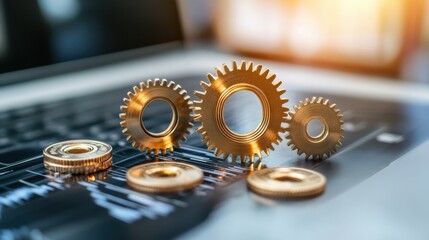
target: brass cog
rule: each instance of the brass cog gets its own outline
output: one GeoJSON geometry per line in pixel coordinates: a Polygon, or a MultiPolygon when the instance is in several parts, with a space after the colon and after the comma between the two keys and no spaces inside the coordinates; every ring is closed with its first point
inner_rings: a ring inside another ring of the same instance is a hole
{"type": "Polygon", "coordinates": [[[147,150],[148,152],[153,151],[156,155],[161,151],[164,155],[168,150],[173,152],[173,146],[180,146],[179,141],[186,141],[184,134],[190,134],[189,128],[193,126],[191,122],[192,103],[186,91],[182,89],[180,85],[176,85],[173,81],[168,82],[164,79],[154,79],[156,81],[148,80],[146,84],[143,82],[140,83],[140,88],[136,86],[133,87],[134,92],[128,92],[129,98],[124,98],[125,106],[121,106],[122,113],[118,116],[123,120],[120,124],[123,129],[123,133],[128,136],[127,141],[131,142],[133,147],[137,148],[143,151],[147,150]],[[142,122],[142,115],[145,108],[148,104],[155,100],[163,100],[170,104],[173,111],[173,115],[172,122],[166,130],[160,133],[152,133],[145,128],[142,122]]]}
{"type": "Polygon", "coordinates": [[[274,150],[273,144],[278,144],[282,139],[279,134],[285,132],[286,128],[281,125],[286,122],[288,112],[288,108],[282,105],[289,101],[280,96],[287,91],[278,89],[282,82],[273,83],[276,76],[273,74],[268,77],[269,69],[262,71],[262,65],[253,66],[253,62],[247,63],[243,61],[238,67],[237,62],[233,61],[231,70],[226,64],[223,64],[223,71],[218,68],[215,69],[217,74],[216,77],[210,74],[206,75],[210,83],[201,82],[201,86],[206,91],[202,92],[195,91],[195,95],[201,100],[194,103],[195,120],[201,122],[201,126],[196,130],[203,135],[203,140],[207,145],[209,149],[216,148],[215,153],[218,157],[222,155],[225,160],[231,155],[234,163],[239,156],[243,164],[248,157],[252,163],[256,154],[261,159],[263,150],[268,156],[269,152],[268,149],[274,150]],[[223,114],[224,105],[228,97],[240,90],[247,90],[253,92],[259,99],[262,105],[262,120],[258,127],[254,130],[246,134],[238,134],[230,130],[225,122],[223,114]]]}
{"type": "Polygon", "coordinates": [[[294,106],[295,112],[290,112],[290,117],[288,120],[288,133],[285,138],[289,140],[287,144],[292,147],[292,150],[297,150],[298,155],[305,154],[307,160],[312,156],[312,159],[323,159],[324,156],[330,157],[335,152],[337,147],[342,145],[340,140],[344,138],[341,134],[345,131],[342,128],[343,123],[342,116],[339,109],[336,108],[336,104],[330,104],[329,100],[320,97],[318,98],[314,97],[310,100],[307,98],[304,102],[300,101],[299,106],[294,106]],[[317,136],[312,136],[308,133],[307,128],[308,123],[314,119],[320,120],[323,125],[323,131],[317,136]]]}

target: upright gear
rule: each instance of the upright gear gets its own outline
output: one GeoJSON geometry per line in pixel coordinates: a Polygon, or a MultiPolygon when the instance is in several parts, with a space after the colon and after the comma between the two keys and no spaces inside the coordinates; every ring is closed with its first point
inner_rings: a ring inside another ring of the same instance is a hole
{"type": "Polygon", "coordinates": [[[156,81],[148,80],[146,84],[141,81],[140,88],[136,86],[133,87],[134,92],[128,92],[129,99],[124,98],[125,105],[120,108],[123,112],[118,116],[123,120],[120,124],[123,128],[123,133],[128,136],[127,141],[131,142],[133,147],[140,149],[142,151],[153,151],[156,155],[161,151],[165,155],[167,150],[174,151],[173,146],[180,146],[178,141],[186,141],[184,134],[190,134],[189,128],[193,126],[191,122],[192,103],[186,91],[172,81],[168,82],[164,78],[163,80],[155,79],[156,81]],[[155,100],[163,100],[169,103],[173,111],[173,117],[171,123],[167,129],[160,133],[153,133],[146,129],[142,122],[142,115],[145,108],[148,104],[155,100]]]}
{"type": "Polygon", "coordinates": [[[295,112],[290,112],[290,117],[287,121],[289,125],[287,129],[288,133],[285,138],[289,140],[287,144],[292,147],[292,150],[297,150],[298,155],[302,155],[304,153],[307,160],[311,157],[314,159],[323,159],[324,155],[330,157],[332,153],[336,152],[336,148],[341,145],[340,140],[344,138],[342,135],[343,131],[342,126],[343,125],[342,116],[339,109],[336,109],[336,104],[330,104],[329,100],[326,100],[321,97],[318,98],[314,97],[310,100],[307,98],[304,102],[300,101],[298,106],[294,106],[295,112]],[[307,128],[310,121],[315,119],[319,120],[323,125],[323,131],[317,136],[311,136],[308,132],[307,128]]]}
{"type": "Polygon", "coordinates": [[[195,120],[201,122],[201,126],[196,130],[203,135],[203,140],[207,145],[209,150],[215,148],[215,156],[222,156],[226,160],[230,154],[234,163],[239,156],[243,164],[248,157],[252,163],[256,154],[261,159],[263,150],[268,155],[268,149],[274,150],[273,143],[278,144],[282,139],[279,134],[285,132],[286,128],[281,125],[286,122],[288,112],[288,108],[282,105],[289,101],[280,96],[287,91],[278,89],[282,82],[274,83],[275,74],[268,76],[269,70],[267,69],[263,71],[261,65],[254,66],[251,61],[247,64],[243,61],[239,67],[234,60],[231,70],[227,65],[223,65],[224,72],[218,68],[215,69],[217,74],[216,77],[210,74],[207,75],[209,83],[201,82],[204,92],[195,92],[195,95],[201,100],[194,103],[195,120]],[[262,120],[258,127],[254,130],[246,134],[238,134],[229,129],[224,120],[223,111],[225,103],[229,96],[241,90],[247,90],[252,92],[260,99],[262,106],[262,120]]]}

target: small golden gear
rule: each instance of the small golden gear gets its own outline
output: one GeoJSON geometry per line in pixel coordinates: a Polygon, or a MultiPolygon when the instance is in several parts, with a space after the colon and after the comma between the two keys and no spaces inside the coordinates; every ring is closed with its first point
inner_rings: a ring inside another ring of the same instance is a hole
{"type": "Polygon", "coordinates": [[[206,91],[202,92],[195,91],[195,95],[201,100],[194,103],[195,120],[201,122],[201,126],[196,130],[203,135],[203,140],[207,145],[209,149],[216,148],[215,153],[216,157],[222,155],[225,160],[230,154],[234,163],[239,156],[242,163],[245,163],[247,157],[253,162],[255,155],[262,159],[262,151],[269,155],[268,149],[274,150],[273,143],[278,144],[282,139],[279,134],[285,132],[286,128],[281,125],[286,122],[288,112],[288,108],[282,105],[289,101],[280,96],[287,91],[279,89],[281,82],[274,83],[275,74],[268,76],[269,70],[267,69],[263,71],[261,65],[254,66],[252,62],[247,63],[243,61],[239,67],[234,60],[231,70],[227,65],[223,64],[223,71],[216,67],[217,78],[210,74],[206,75],[210,83],[201,82],[201,86],[206,91]],[[255,130],[246,134],[238,134],[229,129],[224,120],[224,105],[229,96],[236,92],[246,90],[253,92],[259,99],[262,105],[262,118],[261,122],[255,130]]]}
{"type": "Polygon", "coordinates": [[[326,100],[321,97],[318,98],[314,97],[310,100],[307,98],[304,102],[300,101],[298,106],[294,106],[295,112],[290,112],[290,117],[287,121],[289,125],[287,129],[288,133],[285,138],[289,140],[287,144],[292,147],[292,150],[297,150],[298,155],[305,154],[307,160],[312,156],[312,159],[321,159],[325,156],[330,157],[332,153],[336,153],[336,148],[341,145],[340,140],[344,138],[342,135],[343,131],[342,126],[343,125],[342,116],[339,109],[336,109],[336,104],[330,104],[329,100],[326,100]],[[308,132],[307,128],[310,121],[315,119],[319,120],[323,126],[322,132],[317,136],[311,136],[308,132]]]}
{"type": "Polygon", "coordinates": [[[147,150],[148,152],[153,151],[156,155],[161,151],[163,155],[169,150],[173,152],[173,146],[180,146],[178,141],[186,141],[184,134],[190,134],[189,128],[193,127],[191,121],[192,103],[186,91],[182,89],[180,85],[176,85],[173,81],[167,82],[164,78],[163,80],[155,79],[156,81],[148,80],[146,84],[143,82],[140,83],[140,88],[136,86],[133,87],[134,93],[128,92],[129,99],[124,98],[125,105],[120,108],[123,112],[118,116],[123,120],[120,124],[123,128],[123,133],[128,136],[127,141],[131,142],[133,147],[137,148],[143,151],[147,150]],[[173,114],[171,123],[166,130],[160,133],[153,133],[146,129],[142,122],[142,115],[145,108],[154,100],[163,100],[170,104],[173,114]]]}

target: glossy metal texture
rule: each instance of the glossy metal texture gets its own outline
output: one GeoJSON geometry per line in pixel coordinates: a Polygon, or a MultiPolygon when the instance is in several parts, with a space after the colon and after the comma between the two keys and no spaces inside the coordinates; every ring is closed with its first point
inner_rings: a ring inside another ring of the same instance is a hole
{"type": "Polygon", "coordinates": [[[247,177],[247,183],[249,188],[253,191],[266,196],[275,197],[306,197],[320,194],[325,190],[326,179],[322,174],[308,169],[292,167],[280,167],[276,168],[268,168],[253,172],[247,177]]]}
{"type": "Polygon", "coordinates": [[[189,164],[174,162],[157,162],[153,163],[143,164],[132,167],[128,170],[126,174],[128,185],[140,191],[155,193],[168,193],[188,190],[198,186],[203,180],[203,173],[201,169],[189,164]]]}
{"type": "Polygon", "coordinates": [[[225,160],[230,154],[234,163],[238,158],[244,163],[248,157],[253,163],[255,155],[262,159],[262,152],[269,154],[268,149],[274,150],[273,144],[278,144],[282,139],[279,134],[285,132],[286,128],[281,125],[285,123],[288,112],[288,108],[283,106],[289,100],[281,97],[285,90],[279,89],[281,81],[274,83],[275,75],[269,75],[269,69],[263,70],[261,65],[254,66],[252,62],[247,63],[243,62],[239,65],[234,61],[231,68],[224,64],[222,69],[216,68],[217,76],[207,75],[209,83],[201,82],[204,92],[195,92],[195,95],[201,100],[194,102],[195,120],[201,122],[201,126],[196,130],[203,135],[203,140],[210,149],[216,148],[215,153],[216,157],[222,155],[225,160]],[[241,90],[247,90],[253,92],[260,100],[262,107],[262,119],[258,127],[254,130],[245,134],[240,134],[236,133],[229,128],[225,122],[224,115],[224,105],[229,96],[241,90]]]}
{"type": "Polygon", "coordinates": [[[49,170],[62,173],[83,174],[92,173],[107,169],[112,165],[112,147],[106,143],[90,140],[73,140],[69,141],[66,141],[53,144],[44,149],[43,153],[44,155],[44,166],[49,170]]]}
{"type": "Polygon", "coordinates": [[[139,87],[135,86],[132,92],[128,92],[129,98],[124,98],[125,105],[120,107],[123,112],[118,116],[123,120],[119,123],[123,128],[123,132],[127,137],[127,141],[131,142],[133,147],[137,148],[143,151],[147,150],[148,152],[153,151],[156,155],[161,151],[164,155],[168,150],[173,152],[173,146],[180,146],[178,142],[186,140],[184,134],[190,134],[189,128],[192,127],[191,107],[192,103],[186,91],[172,81],[168,82],[164,78],[163,80],[155,79],[155,81],[149,80],[145,83],[141,82],[139,87]],[[173,117],[171,123],[166,130],[160,133],[153,133],[146,129],[142,122],[142,115],[146,106],[154,100],[163,100],[170,104],[173,113],[173,117]]]}
{"type": "Polygon", "coordinates": [[[325,155],[329,157],[336,152],[336,148],[341,145],[340,140],[344,138],[342,134],[344,131],[342,127],[343,123],[342,116],[339,109],[336,108],[336,104],[331,104],[327,99],[313,97],[311,100],[307,98],[304,102],[300,101],[299,106],[294,106],[295,112],[290,112],[290,117],[288,120],[288,133],[285,138],[289,140],[287,144],[292,147],[293,150],[297,150],[298,155],[305,154],[306,159],[322,159],[325,155]],[[323,131],[317,136],[311,136],[307,131],[308,123],[314,119],[319,120],[323,125],[323,131]]]}

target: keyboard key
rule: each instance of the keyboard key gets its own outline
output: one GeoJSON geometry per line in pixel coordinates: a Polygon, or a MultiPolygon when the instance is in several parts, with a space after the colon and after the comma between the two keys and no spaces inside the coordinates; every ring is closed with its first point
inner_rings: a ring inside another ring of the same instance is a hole
{"type": "Polygon", "coordinates": [[[11,139],[4,137],[2,138],[0,138],[0,149],[9,147],[13,146],[13,143],[11,139]]]}
{"type": "Polygon", "coordinates": [[[42,154],[42,149],[37,148],[23,145],[25,146],[17,147],[10,151],[2,152],[0,154],[0,163],[7,164],[12,164],[25,159],[37,156],[38,155],[42,154]]]}

